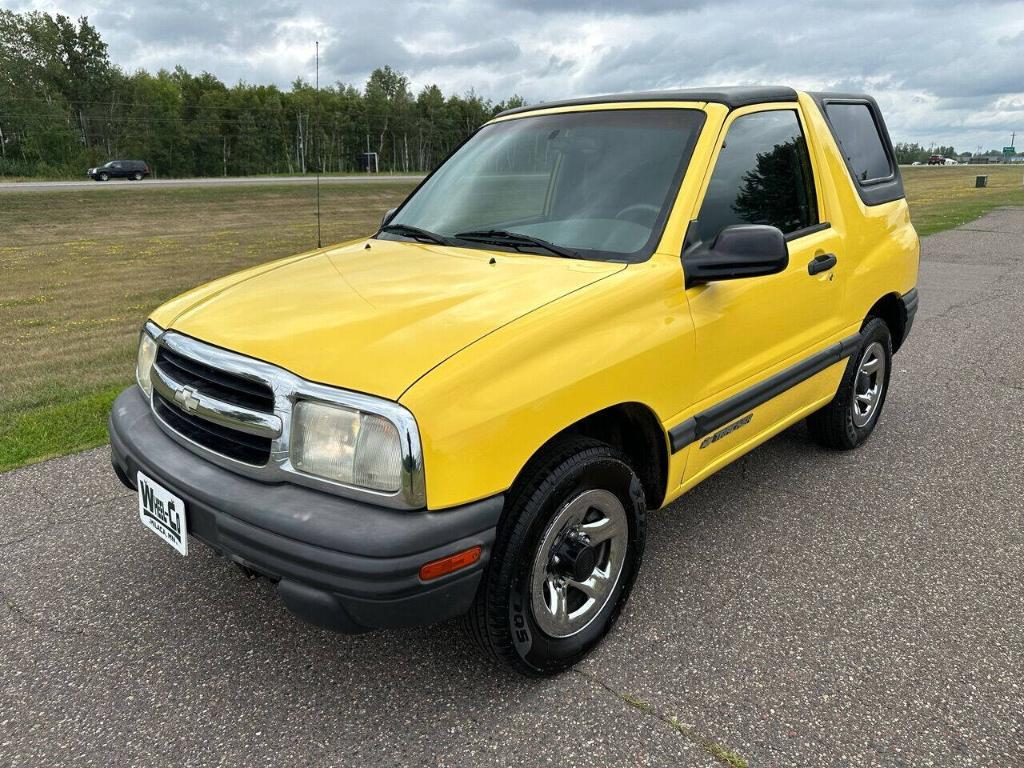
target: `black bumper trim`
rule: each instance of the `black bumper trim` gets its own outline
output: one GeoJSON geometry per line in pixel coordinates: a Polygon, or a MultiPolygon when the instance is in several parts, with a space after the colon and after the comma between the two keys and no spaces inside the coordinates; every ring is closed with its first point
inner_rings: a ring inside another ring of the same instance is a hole
{"type": "Polygon", "coordinates": [[[846,338],[786,369],[701,412],[670,429],[669,433],[672,452],[676,453],[688,445],[722,427],[752,409],[761,405],[851,355],[861,343],[861,334],[857,333],[846,338]]]}
{"type": "Polygon", "coordinates": [[[172,440],[157,425],[142,393],[133,386],[116,399],[109,424],[114,472],[131,488],[139,470],[181,497],[185,503],[189,533],[230,559],[276,580],[286,605],[302,618],[325,627],[352,632],[378,627],[418,626],[449,618],[469,610],[489,555],[504,500],[502,495],[443,511],[403,511],[380,507],[289,484],[265,484],[213,465],[172,440]],[[472,567],[427,583],[420,581],[418,570],[423,563],[477,545],[484,550],[480,561],[472,567]]]}
{"type": "Polygon", "coordinates": [[[908,337],[912,327],[919,305],[919,296],[918,289],[915,287],[901,297],[901,301],[904,315],[903,320],[903,329],[897,344],[894,344],[894,352],[900,348],[908,337]]]}

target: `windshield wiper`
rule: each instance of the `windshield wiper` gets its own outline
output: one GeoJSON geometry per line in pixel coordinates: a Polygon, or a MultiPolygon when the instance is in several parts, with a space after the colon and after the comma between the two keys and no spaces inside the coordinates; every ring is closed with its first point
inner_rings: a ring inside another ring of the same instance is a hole
{"type": "Polygon", "coordinates": [[[558,256],[577,259],[584,258],[575,251],[554,244],[548,241],[530,235],[502,230],[479,230],[456,233],[454,237],[463,240],[501,245],[506,245],[512,247],[531,246],[543,249],[558,256]]]}
{"type": "Polygon", "coordinates": [[[380,227],[380,231],[407,236],[422,242],[428,242],[441,245],[450,245],[449,239],[443,236],[421,228],[409,225],[400,224],[386,224],[380,227]]]}

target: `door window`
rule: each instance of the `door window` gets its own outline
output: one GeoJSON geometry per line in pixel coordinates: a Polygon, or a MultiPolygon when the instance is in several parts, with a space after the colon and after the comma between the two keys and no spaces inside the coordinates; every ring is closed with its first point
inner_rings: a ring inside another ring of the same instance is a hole
{"type": "Polygon", "coordinates": [[[787,234],[819,223],[817,204],[808,148],[795,111],[779,110],[754,113],[737,118],[729,128],[698,217],[698,233],[702,241],[710,244],[724,227],[737,224],[758,224],[775,226],[787,234]]]}

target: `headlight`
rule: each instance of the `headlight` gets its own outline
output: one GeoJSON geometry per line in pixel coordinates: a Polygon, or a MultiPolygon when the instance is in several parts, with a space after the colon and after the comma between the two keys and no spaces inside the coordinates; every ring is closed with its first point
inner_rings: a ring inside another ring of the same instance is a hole
{"type": "Polygon", "coordinates": [[[294,467],[302,472],[338,482],[383,492],[395,493],[402,488],[402,446],[398,428],[389,420],[383,417],[346,408],[307,401],[299,401],[293,411],[290,457],[294,467]]]}
{"type": "Polygon", "coordinates": [[[151,371],[157,352],[157,345],[152,334],[160,332],[157,328],[148,322],[140,334],[137,356],[136,374],[137,382],[148,398],[152,397],[151,371]]]}

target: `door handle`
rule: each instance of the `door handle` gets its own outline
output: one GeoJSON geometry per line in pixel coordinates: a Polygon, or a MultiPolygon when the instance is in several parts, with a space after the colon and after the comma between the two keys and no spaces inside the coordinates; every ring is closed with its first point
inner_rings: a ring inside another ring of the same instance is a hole
{"type": "Polygon", "coordinates": [[[831,254],[820,254],[810,261],[807,266],[808,274],[813,276],[821,272],[826,271],[834,267],[837,263],[837,256],[831,254]]]}

